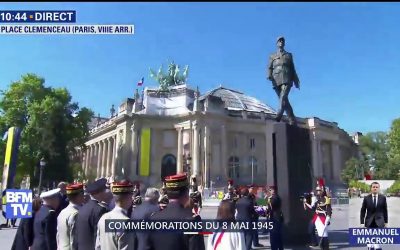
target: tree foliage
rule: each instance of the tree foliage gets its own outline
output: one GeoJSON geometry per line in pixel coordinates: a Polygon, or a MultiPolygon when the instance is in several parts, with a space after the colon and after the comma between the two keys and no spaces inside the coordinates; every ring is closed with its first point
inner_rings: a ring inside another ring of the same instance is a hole
{"type": "MultiPolygon", "coordinates": [[[[46,161],[46,165],[43,177],[45,182],[47,180],[55,181],[72,179],[72,172],[69,166],[70,162],[69,157],[69,153],[74,151],[77,146],[84,147],[84,143],[88,137],[89,133],[88,124],[93,115],[92,111],[86,108],[79,108],[78,104],[72,101],[72,97],[66,88],[54,88],[45,86],[45,79],[33,74],[26,74],[18,81],[12,83],[8,89],[1,91],[2,97],[0,101],[0,128],[3,133],[10,127],[14,126],[22,128],[18,159],[17,174],[16,181],[20,180],[24,174],[29,174],[38,177],[37,171],[40,159],[44,157],[46,161]]],[[[4,160],[4,151],[5,145],[1,145],[1,152],[4,160]]]]}
{"type": "Polygon", "coordinates": [[[352,180],[358,180],[362,179],[366,170],[368,166],[367,166],[366,162],[361,159],[358,159],[354,157],[352,157],[345,163],[345,167],[341,173],[341,177],[342,181],[348,185],[349,185],[352,180]]]}

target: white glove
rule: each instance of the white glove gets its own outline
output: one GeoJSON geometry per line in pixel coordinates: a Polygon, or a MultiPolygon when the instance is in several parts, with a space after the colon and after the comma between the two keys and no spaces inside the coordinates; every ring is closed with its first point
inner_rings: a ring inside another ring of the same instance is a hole
{"type": "Polygon", "coordinates": [[[325,226],[328,226],[329,223],[331,218],[330,216],[327,216],[325,222],[325,226]]]}

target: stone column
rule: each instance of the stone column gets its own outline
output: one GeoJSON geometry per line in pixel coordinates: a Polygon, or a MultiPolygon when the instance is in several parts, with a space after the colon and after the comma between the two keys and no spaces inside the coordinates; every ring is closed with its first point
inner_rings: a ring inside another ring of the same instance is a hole
{"type": "Polygon", "coordinates": [[[227,161],[227,135],[226,126],[222,124],[221,129],[221,166],[219,171],[217,171],[221,174],[222,171],[225,176],[227,179],[229,175],[229,171],[227,161]]]}
{"type": "Polygon", "coordinates": [[[314,177],[321,177],[323,173],[322,172],[322,165],[320,160],[321,156],[321,143],[314,131],[313,131],[311,137],[312,135],[312,140],[311,138],[312,144],[312,164],[314,177]]]}
{"type": "Polygon", "coordinates": [[[118,144],[117,135],[116,135],[112,138],[114,138],[113,153],[113,157],[111,169],[112,176],[115,178],[115,170],[116,166],[117,154],[118,144]]]}
{"type": "Polygon", "coordinates": [[[102,172],[101,176],[102,175],[101,177],[105,177],[106,175],[106,157],[108,153],[107,152],[107,140],[105,139],[101,142],[103,143],[102,152],[102,169],[101,174],[102,172]]]}
{"type": "Polygon", "coordinates": [[[84,174],[87,175],[88,171],[88,170],[90,167],[90,160],[91,156],[90,151],[90,145],[88,145],[86,149],[86,162],[84,170],[84,174]]]}
{"type": "Polygon", "coordinates": [[[106,175],[109,177],[111,174],[111,169],[112,153],[112,144],[111,137],[110,137],[106,139],[107,141],[107,147],[108,145],[107,154],[106,171],[106,175]]]}
{"type": "Polygon", "coordinates": [[[193,165],[193,174],[195,174],[197,178],[198,177],[200,173],[199,164],[199,149],[200,151],[199,142],[199,129],[197,123],[197,121],[196,120],[193,124],[193,161],[192,159],[193,165]]]}
{"type": "Polygon", "coordinates": [[[99,142],[96,143],[97,149],[96,148],[97,160],[96,169],[97,171],[96,178],[99,178],[101,174],[101,164],[100,166],[101,162],[101,143],[99,142]]]}
{"type": "Polygon", "coordinates": [[[182,173],[183,171],[183,157],[182,159],[183,153],[183,128],[181,127],[182,128],[178,128],[178,142],[177,159],[177,173],[182,173]]]}
{"type": "Polygon", "coordinates": [[[337,142],[332,142],[331,145],[331,156],[332,154],[331,160],[332,158],[333,175],[332,177],[335,182],[339,182],[340,180],[340,174],[342,169],[341,162],[341,157],[339,145],[337,142]]]}
{"type": "Polygon", "coordinates": [[[210,128],[206,125],[204,128],[204,184],[205,188],[209,188],[210,186],[210,162],[210,128]]]}
{"type": "Polygon", "coordinates": [[[131,175],[136,175],[137,157],[138,146],[137,143],[137,126],[134,124],[132,124],[131,129],[132,134],[131,145],[131,150],[132,154],[131,161],[131,175]]]}

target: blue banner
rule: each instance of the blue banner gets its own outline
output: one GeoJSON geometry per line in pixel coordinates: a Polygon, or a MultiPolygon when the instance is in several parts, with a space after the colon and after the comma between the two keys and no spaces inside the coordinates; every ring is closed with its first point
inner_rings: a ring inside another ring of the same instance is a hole
{"type": "Polygon", "coordinates": [[[133,220],[107,219],[105,222],[105,232],[147,232],[151,231],[164,232],[170,232],[183,233],[188,232],[209,233],[222,231],[229,232],[238,232],[260,230],[272,230],[274,226],[273,222],[268,220],[250,221],[233,221],[211,220],[203,220],[199,221],[189,220],[133,220]]]}
{"type": "Polygon", "coordinates": [[[400,244],[400,228],[349,228],[349,245],[356,245],[377,244],[400,244]]]}
{"type": "Polygon", "coordinates": [[[24,11],[22,10],[18,11],[8,10],[0,10],[0,23],[76,23],[76,11],[72,10],[28,10],[24,11]]]}

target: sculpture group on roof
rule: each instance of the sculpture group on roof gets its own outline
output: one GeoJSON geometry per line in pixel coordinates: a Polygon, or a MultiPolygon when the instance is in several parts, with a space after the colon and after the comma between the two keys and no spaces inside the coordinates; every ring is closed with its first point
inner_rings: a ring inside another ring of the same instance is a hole
{"type": "Polygon", "coordinates": [[[189,66],[187,65],[185,66],[182,74],[180,74],[180,70],[179,65],[178,65],[173,62],[171,62],[168,67],[168,72],[164,73],[162,69],[163,66],[161,65],[157,73],[157,75],[150,67],[150,76],[158,82],[160,86],[160,90],[163,91],[168,91],[168,88],[174,86],[185,84],[188,77],[188,72],[189,66]]]}

